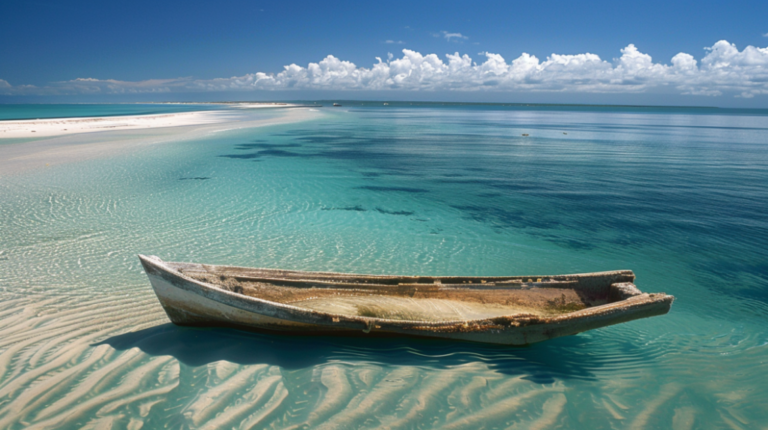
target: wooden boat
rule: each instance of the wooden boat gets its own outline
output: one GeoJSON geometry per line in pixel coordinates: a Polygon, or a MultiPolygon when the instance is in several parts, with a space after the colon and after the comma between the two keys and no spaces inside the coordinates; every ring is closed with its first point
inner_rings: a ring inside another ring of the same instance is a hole
{"type": "Polygon", "coordinates": [[[365,275],[250,268],[189,263],[166,262],[157,257],[139,255],[140,259],[158,298],[172,322],[179,325],[204,326],[227,326],[289,334],[360,335],[401,335],[452,339],[510,345],[524,345],[642,318],[667,314],[675,297],[661,293],[643,293],[633,285],[635,277],[632,271],[616,271],[570,275],[506,277],[407,276],[365,275]]]}

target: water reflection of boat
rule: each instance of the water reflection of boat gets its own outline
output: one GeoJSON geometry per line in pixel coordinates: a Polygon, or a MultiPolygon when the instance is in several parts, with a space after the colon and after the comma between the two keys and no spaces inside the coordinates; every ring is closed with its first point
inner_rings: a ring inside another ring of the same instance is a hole
{"type": "Polygon", "coordinates": [[[643,293],[634,286],[634,275],[630,270],[569,275],[510,277],[454,277],[367,275],[263,269],[188,263],[166,262],[157,257],[139,255],[140,259],[158,298],[172,322],[181,325],[204,326],[228,326],[293,334],[368,335],[400,335],[443,338],[512,345],[523,345],[633,320],[668,313],[674,297],[661,293],[643,293]]]}

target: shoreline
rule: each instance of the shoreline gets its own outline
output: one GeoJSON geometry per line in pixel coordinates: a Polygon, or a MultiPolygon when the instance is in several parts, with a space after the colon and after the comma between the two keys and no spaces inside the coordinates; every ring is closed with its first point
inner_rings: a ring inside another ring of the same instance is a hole
{"type": "Polygon", "coordinates": [[[0,139],[9,138],[26,138],[45,137],[116,130],[139,129],[146,129],[223,122],[223,118],[219,114],[223,111],[196,111],[189,112],[143,115],[135,115],[100,117],[82,117],[0,121],[0,139]]]}
{"type": "MultiPolygon", "coordinates": [[[[319,116],[319,112],[309,108],[281,109],[281,116],[265,119],[231,119],[232,111],[208,111],[127,117],[117,120],[113,117],[107,117],[102,121],[98,121],[99,117],[90,118],[80,124],[85,131],[63,130],[62,120],[31,120],[22,122],[39,124],[51,122],[49,134],[40,133],[29,133],[16,136],[4,136],[0,131],[0,177],[7,177],[38,169],[69,163],[114,156],[134,148],[186,139],[194,139],[202,135],[244,128],[253,128],[304,121],[319,116]],[[44,137],[44,139],[3,144],[4,137],[13,138],[29,138],[44,137]],[[111,124],[112,121],[128,121],[124,124],[111,124]],[[153,131],[155,135],[147,136],[146,131],[153,131]]],[[[73,122],[86,120],[85,118],[72,118],[73,122]]],[[[4,125],[0,121],[0,128],[4,125]]],[[[16,123],[21,121],[8,121],[16,123]]]]}
{"type": "Polygon", "coordinates": [[[222,122],[226,122],[226,114],[248,109],[284,108],[297,108],[302,106],[287,104],[261,104],[249,103],[247,104],[232,105],[233,110],[202,110],[198,111],[136,115],[125,115],[82,117],[73,117],[9,120],[0,120],[0,140],[7,138],[25,138],[46,137],[73,134],[99,132],[111,130],[142,129],[183,126],[222,122]]]}

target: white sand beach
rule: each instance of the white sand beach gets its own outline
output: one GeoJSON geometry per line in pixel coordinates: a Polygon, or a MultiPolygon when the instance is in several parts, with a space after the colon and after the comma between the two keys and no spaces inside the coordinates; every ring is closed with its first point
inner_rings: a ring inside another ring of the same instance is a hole
{"type": "Polygon", "coordinates": [[[0,121],[0,138],[21,138],[51,136],[69,134],[99,132],[111,130],[140,129],[212,123],[225,121],[226,117],[222,111],[200,111],[190,112],[149,115],[101,117],[62,118],[26,120],[0,121]]]}
{"type": "Polygon", "coordinates": [[[279,116],[272,118],[250,119],[226,110],[149,115],[9,121],[0,121],[0,144],[6,138],[33,138],[29,141],[0,145],[0,176],[17,174],[28,170],[96,158],[108,157],[141,146],[192,138],[199,135],[237,129],[283,124],[311,119],[321,114],[313,109],[296,107],[292,109],[281,109],[279,116]],[[150,128],[152,135],[146,134],[150,128]]]}

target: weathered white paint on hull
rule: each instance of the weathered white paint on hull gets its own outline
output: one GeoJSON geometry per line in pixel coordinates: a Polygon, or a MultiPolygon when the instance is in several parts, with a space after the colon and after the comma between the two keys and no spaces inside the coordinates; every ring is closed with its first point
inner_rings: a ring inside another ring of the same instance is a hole
{"type": "Polygon", "coordinates": [[[245,311],[192,293],[186,290],[178,288],[158,276],[149,276],[152,286],[166,312],[173,323],[181,325],[192,325],[216,323],[250,326],[283,325],[297,327],[306,325],[245,311]]]}

